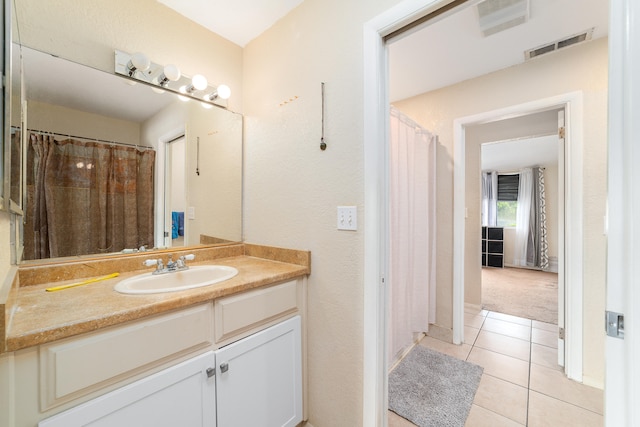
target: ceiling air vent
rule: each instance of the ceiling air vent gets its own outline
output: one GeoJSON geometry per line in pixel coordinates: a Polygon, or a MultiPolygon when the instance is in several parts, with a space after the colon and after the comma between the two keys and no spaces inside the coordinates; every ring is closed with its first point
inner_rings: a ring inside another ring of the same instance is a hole
{"type": "Polygon", "coordinates": [[[524,23],[528,20],[529,14],[529,0],[484,0],[477,4],[480,29],[485,37],[516,26],[524,23]]]}
{"type": "Polygon", "coordinates": [[[594,29],[595,28],[591,28],[584,32],[541,46],[525,51],[525,60],[529,60],[544,54],[558,50],[562,48],[566,47],[582,42],[586,41],[591,40],[594,29]]]}

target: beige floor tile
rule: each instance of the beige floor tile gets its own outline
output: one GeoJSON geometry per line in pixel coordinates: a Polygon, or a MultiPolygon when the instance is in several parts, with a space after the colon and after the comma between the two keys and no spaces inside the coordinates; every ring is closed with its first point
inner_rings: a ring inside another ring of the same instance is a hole
{"type": "Polygon", "coordinates": [[[462,360],[466,360],[471,350],[471,346],[467,344],[457,345],[439,340],[432,337],[426,336],[420,341],[420,345],[422,345],[433,350],[443,353],[462,360]]]}
{"type": "Polygon", "coordinates": [[[535,328],[557,333],[558,329],[558,325],[549,323],[541,322],[533,319],[532,323],[532,327],[535,328]]]}
{"type": "Polygon", "coordinates": [[[532,329],[532,333],[531,340],[534,343],[543,345],[554,348],[557,348],[558,342],[558,333],[539,329],[532,329]]]}
{"type": "Polygon", "coordinates": [[[464,326],[464,342],[465,344],[474,345],[475,342],[478,335],[480,331],[480,329],[468,326],[464,326]]]}
{"type": "Polygon", "coordinates": [[[599,414],[603,414],[603,391],[595,388],[584,385],[566,378],[564,374],[560,371],[552,369],[536,364],[532,364],[531,369],[530,390],[535,391],[580,407],[599,414]]]}
{"type": "Polygon", "coordinates": [[[530,391],[529,402],[528,427],[535,427],[602,427],[604,423],[602,415],[587,410],[533,391],[530,391]]]}
{"type": "Polygon", "coordinates": [[[527,326],[521,325],[514,323],[492,318],[487,317],[483,325],[482,329],[485,330],[525,340],[530,340],[531,334],[531,328],[527,326]]]}
{"type": "Polygon", "coordinates": [[[528,389],[486,374],[483,374],[474,400],[474,404],[497,413],[521,424],[526,424],[527,415],[528,393],[528,389]]]}
{"type": "Polygon", "coordinates": [[[557,370],[562,371],[562,367],[558,365],[558,358],[557,349],[550,347],[534,343],[531,343],[531,362],[540,365],[553,369],[557,370]]]}
{"type": "Polygon", "coordinates": [[[529,319],[511,315],[495,312],[489,312],[487,317],[519,324],[525,326],[531,326],[533,322],[529,319]]]}
{"type": "Polygon", "coordinates": [[[476,309],[465,306],[465,310],[464,308],[465,313],[468,313],[474,315],[479,315],[485,317],[487,316],[488,312],[488,311],[483,309],[478,311],[476,309]]]}
{"type": "Polygon", "coordinates": [[[476,315],[469,313],[465,312],[464,315],[464,325],[480,329],[485,319],[485,316],[480,315],[476,315]]]}
{"type": "Polygon", "coordinates": [[[475,342],[475,346],[517,358],[528,362],[530,358],[530,342],[516,338],[511,337],[484,330],[481,330],[475,342]]]}
{"type": "Polygon", "coordinates": [[[465,424],[465,427],[519,427],[523,426],[505,417],[486,409],[476,405],[472,405],[469,415],[465,424]]]}
{"type": "Polygon", "coordinates": [[[388,411],[388,427],[415,427],[415,424],[398,415],[394,412],[392,411],[388,411]]]}
{"type": "Polygon", "coordinates": [[[505,380],[524,387],[528,387],[529,363],[519,359],[494,352],[477,347],[473,347],[467,360],[483,367],[486,374],[505,380]]]}

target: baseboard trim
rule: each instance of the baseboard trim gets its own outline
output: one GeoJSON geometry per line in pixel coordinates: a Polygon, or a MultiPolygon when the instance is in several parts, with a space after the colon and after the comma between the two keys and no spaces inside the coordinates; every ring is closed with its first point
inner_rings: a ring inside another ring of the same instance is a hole
{"type": "Polygon", "coordinates": [[[596,388],[602,390],[604,390],[604,382],[601,380],[586,376],[583,375],[582,382],[585,385],[596,388]]]}
{"type": "Polygon", "coordinates": [[[434,324],[429,324],[429,329],[426,335],[446,342],[453,343],[453,331],[451,328],[447,328],[434,324]]]}
{"type": "Polygon", "coordinates": [[[476,313],[480,313],[478,312],[482,311],[482,305],[474,304],[465,302],[464,307],[465,312],[476,313]]]}

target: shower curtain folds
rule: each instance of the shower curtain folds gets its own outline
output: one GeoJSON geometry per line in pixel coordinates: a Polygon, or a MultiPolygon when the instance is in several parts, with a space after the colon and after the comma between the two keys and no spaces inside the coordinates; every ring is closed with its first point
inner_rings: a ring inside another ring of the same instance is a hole
{"type": "Polygon", "coordinates": [[[390,365],[413,343],[417,335],[428,331],[429,323],[435,323],[435,159],[436,137],[392,106],[390,122],[390,268],[389,276],[390,281],[390,320],[389,359],[390,365]]]}
{"type": "Polygon", "coordinates": [[[73,140],[56,141],[51,135],[31,134],[27,170],[27,206],[25,230],[25,259],[34,259],[114,252],[127,248],[135,248],[143,245],[154,246],[154,193],[153,186],[155,151],[123,146],[73,140]]]}

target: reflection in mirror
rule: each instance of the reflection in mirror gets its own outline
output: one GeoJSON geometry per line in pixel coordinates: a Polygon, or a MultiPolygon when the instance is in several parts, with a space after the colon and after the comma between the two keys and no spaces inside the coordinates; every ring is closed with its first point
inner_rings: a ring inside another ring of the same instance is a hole
{"type": "Polygon", "coordinates": [[[21,49],[20,45],[14,43],[10,45],[11,47],[11,89],[10,94],[11,98],[10,113],[9,145],[5,152],[9,159],[8,182],[8,201],[10,210],[15,213],[22,214],[23,199],[22,188],[22,167],[23,157],[22,148],[24,145],[24,132],[22,132],[26,112],[25,109],[25,101],[23,71],[21,49]]]}
{"type": "Polygon", "coordinates": [[[141,248],[166,247],[178,244],[219,243],[241,241],[242,116],[220,108],[205,109],[197,101],[182,102],[170,92],[156,93],[144,84],[132,84],[126,79],[23,47],[28,119],[25,131],[28,135],[24,259],[135,251],[141,248]],[[165,166],[170,140],[184,134],[184,153],[182,161],[177,155],[171,156],[171,172],[165,183],[165,166]],[[182,239],[173,239],[172,222],[173,212],[182,213],[182,239]],[[183,203],[177,206],[177,197],[181,191],[173,188],[180,174],[185,177],[182,185],[183,203]],[[199,160],[201,173],[196,175],[196,165],[199,160]],[[175,167],[181,167],[183,172],[175,172],[175,167]]]}

